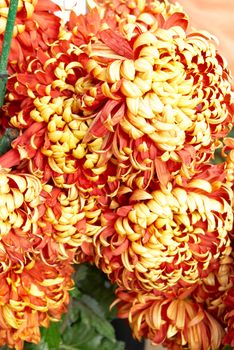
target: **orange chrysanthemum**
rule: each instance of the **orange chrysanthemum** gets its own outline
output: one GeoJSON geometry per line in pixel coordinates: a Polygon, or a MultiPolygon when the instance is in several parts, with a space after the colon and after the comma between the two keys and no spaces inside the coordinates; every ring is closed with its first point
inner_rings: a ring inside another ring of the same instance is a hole
{"type": "Polygon", "coordinates": [[[85,16],[72,17],[68,26],[73,32],[73,41],[78,44],[88,44],[81,47],[89,57],[86,66],[90,74],[101,83],[102,91],[108,98],[108,102],[97,115],[89,130],[85,141],[108,135],[113,144],[112,148],[107,144],[105,149],[111,156],[117,168],[117,176],[130,187],[134,186],[146,188],[156,173],[160,181],[165,184],[179,171],[183,176],[188,177],[193,174],[196,164],[209,159],[218,143],[218,138],[227,134],[233,118],[230,76],[224,59],[218,54],[212,41],[212,36],[205,32],[190,32],[186,29],[188,25],[186,16],[181,9],[165,1],[159,2],[120,2],[98,1],[91,4],[96,10],[85,16]]]}
{"type": "Polygon", "coordinates": [[[101,221],[103,227],[94,238],[95,253],[95,262],[105,273],[109,274],[111,280],[128,289],[137,290],[151,290],[155,288],[159,290],[167,290],[176,285],[187,285],[196,283],[202,277],[206,277],[216,266],[221,256],[228,256],[231,252],[229,232],[232,228],[233,223],[232,206],[233,194],[230,188],[223,183],[222,166],[210,166],[189,181],[181,183],[175,182],[171,183],[166,187],[160,186],[150,193],[142,190],[136,190],[126,196],[127,200],[114,212],[103,214],[101,221]]]}
{"type": "Polygon", "coordinates": [[[135,186],[145,189],[156,173],[161,183],[166,184],[174,174],[180,173],[187,178],[192,175],[197,164],[209,159],[217,145],[217,139],[228,132],[232,120],[231,105],[231,84],[225,64],[205,34],[196,32],[187,34],[183,27],[179,27],[177,22],[181,18],[181,14],[175,14],[153,33],[146,25],[143,32],[138,33],[136,28],[131,34],[116,33],[110,29],[103,30],[99,35],[99,39],[93,40],[87,46],[87,51],[90,58],[87,63],[87,69],[93,77],[102,83],[102,91],[109,99],[102,111],[98,113],[89,130],[86,140],[90,141],[105,134],[109,136],[113,144],[112,148],[106,148],[116,159],[117,173],[130,187],[135,186]]]}
{"type": "Polygon", "coordinates": [[[0,346],[7,344],[8,346],[17,350],[22,350],[24,341],[36,343],[40,342],[40,332],[39,327],[49,327],[49,320],[59,320],[61,316],[66,310],[67,305],[69,301],[69,295],[68,291],[72,288],[73,284],[71,277],[73,270],[69,265],[60,264],[52,267],[44,263],[34,256],[29,256],[23,269],[20,264],[16,264],[9,270],[1,275],[0,308],[0,346]]]}
{"type": "MultiPolygon", "coordinates": [[[[59,22],[59,18],[53,13],[61,8],[50,0],[19,0],[18,9],[14,29],[9,61],[9,65],[16,63],[23,63],[24,59],[29,55],[33,55],[36,50],[47,50],[48,44],[57,39],[60,25],[59,22]]],[[[0,8],[0,48],[2,43],[8,15],[10,0],[2,0],[0,8]]]]}
{"type": "MultiPolygon", "coordinates": [[[[177,350],[184,348],[188,348],[192,350],[212,349],[219,348],[224,335],[224,330],[227,326],[227,305],[231,306],[232,301],[233,281],[233,259],[230,257],[222,257],[217,265],[216,269],[211,272],[207,277],[200,279],[195,285],[188,287],[181,287],[177,284],[170,292],[160,292],[155,289],[151,293],[140,291],[138,293],[122,288],[118,288],[116,292],[117,298],[115,302],[119,307],[119,316],[123,318],[128,318],[134,334],[136,338],[146,337],[150,339],[155,345],[163,343],[166,348],[177,350]]],[[[224,339],[230,339],[226,335],[224,339]]]]}
{"type": "Polygon", "coordinates": [[[218,349],[221,344],[222,338],[224,334],[224,330],[217,320],[208,312],[204,309],[202,304],[195,302],[190,295],[191,291],[187,289],[178,295],[172,293],[168,295],[162,295],[155,293],[136,293],[123,290],[119,288],[116,293],[119,310],[118,315],[122,318],[128,318],[131,327],[134,335],[138,339],[145,337],[150,339],[155,345],[164,343],[166,345],[173,344],[177,350],[188,347],[190,349],[197,350],[218,349]]]}
{"type": "MultiPolygon", "coordinates": [[[[38,58],[27,61],[27,66],[23,67],[21,73],[17,73],[9,79],[8,90],[8,103],[5,107],[6,113],[10,119],[11,124],[16,128],[23,129],[28,128],[12,144],[13,150],[1,157],[0,161],[3,166],[13,166],[19,164],[22,159],[29,159],[28,166],[29,171],[37,176],[44,182],[48,182],[52,177],[56,186],[65,187],[75,183],[85,192],[89,192],[93,190],[101,195],[100,191],[114,171],[114,166],[110,164],[102,164],[103,152],[100,152],[103,143],[107,144],[108,140],[104,138],[97,138],[89,142],[84,142],[84,138],[91,124],[97,108],[102,108],[102,94],[100,88],[96,87],[95,81],[89,78],[88,74],[79,61],[80,50],[65,40],[61,40],[53,45],[47,53],[38,53],[38,58]],[[99,93],[101,97],[95,108],[93,95],[99,93]]],[[[113,185],[111,179],[109,187],[113,185]]]]}

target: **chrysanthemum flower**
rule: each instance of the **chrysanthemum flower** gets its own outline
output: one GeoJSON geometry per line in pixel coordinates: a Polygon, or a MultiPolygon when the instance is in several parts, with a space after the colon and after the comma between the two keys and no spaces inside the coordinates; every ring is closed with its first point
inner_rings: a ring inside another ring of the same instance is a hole
{"type": "Polygon", "coordinates": [[[166,345],[173,344],[176,349],[188,348],[191,350],[197,350],[218,349],[221,343],[224,332],[223,328],[215,318],[204,309],[202,304],[196,303],[190,295],[191,291],[187,289],[182,293],[178,295],[162,295],[155,293],[136,293],[124,290],[119,288],[116,293],[119,306],[119,317],[128,319],[134,335],[138,339],[145,337],[150,339],[155,345],[164,343],[166,345]]]}
{"type": "Polygon", "coordinates": [[[10,270],[1,275],[0,308],[0,346],[7,344],[10,348],[15,347],[16,350],[22,350],[24,341],[35,343],[40,342],[40,331],[39,327],[49,327],[49,320],[59,320],[63,312],[65,312],[69,299],[69,291],[73,285],[71,274],[73,270],[70,265],[61,264],[52,267],[44,263],[34,256],[29,256],[23,270],[21,265],[16,263],[10,270]]]}
{"type": "MultiPolygon", "coordinates": [[[[87,70],[96,81],[100,83],[102,92],[108,99],[88,130],[85,142],[105,136],[112,140],[112,148],[108,143],[104,150],[112,155],[112,161],[116,164],[118,177],[130,187],[135,186],[145,189],[156,173],[160,181],[165,185],[172,175],[179,172],[186,177],[191,176],[197,163],[208,160],[213,153],[219,138],[227,134],[232,122],[232,104],[230,76],[225,60],[218,54],[210,34],[202,31],[187,32],[187,22],[185,13],[175,13],[170,16],[156,16],[160,11],[160,3],[158,3],[159,9],[152,12],[148,9],[139,16],[132,14],[119,19],[117,28],[113,30],[102,18],[97,23],[101,28],[88,35],[88,24],[73,30],[75,37],[87,44],[81,47],[89,58],[86,64],[87,70]]],[[[93,100],[98,101],[99,95],[93,100]]]]}
{"type": "MultiPolygon", "coordinates": [[[[9,61],[10,65],[14,63],[22,63],[25,58],[29,55],[33,55],[36,49],[46,50],[48,45],[53,41],[57,39],[60,25],[58,17],[53,13],[61,8],[50,0],[19,0],[18,9],[14,29],[9,61]]],[[[11,0],[2,0],[0,8],[0,48],[1,46],[6,25],[10,1],[11,0]]]]}
{"type": "Polygon", "coordinates": [[[18,72],[9,79],[8,89],[9,93],[7,98],[9,102],[5,106],[6,113],[9,117],[12,126],[21,129],[26,129],[12,144],[13,150],[3,156],[0,161],[3,166],[15,166],[25,159],[29,159],[28,169],[45,183],[52,178],[57,187],[66,187],[76,182],[81,189],[90,192],[94,186],[97,193],[107,181],[108,176],[111,176],[115,168],[112,164],[103,164],[102,158],[106,158],[101,149],[110,141],[104,136],[88,142],[83,140],[90,126],[98,108],[102,108],[102,99],[105,98],[94,80],[90,78],[87,72],[79,61],[83,56],[79,59],[81,50],[65,40],[61,40],[53,45],[47,53],[38,53],[37,59],[29,59],[26,66],[20,67],[18,72]],[[108,170],[99,183],[99,177],[108,169],[108,170]],[[100,94],[100,99],[96,102],[93,98],[100,94]]]}
{"type": "Polygon", "coordinates": [[[230,188],[222,183],[223,176],[217,173],[223,169],[219,166],[210,166],[198,175],[189,181],[181,183],[171,182],[166,188],[161,186],[150,193],[142,190],[137,190],[127,197],[127,201],[118,207],[116,211],[104,214],[101,219],[103,229],[94,237],[94,244],[96,252],[95,259],[96,264],[118,284],[132,290],[151,290],[155,288],[159,290],[167,290],[176,285],[188,285],[196,283],[202,277],[206,277],[217,265],[221,256],[228,256],[231,252],[229,232],[232,228],[233,220],[231,203],[233,198],[233,194],[230,188]]]}

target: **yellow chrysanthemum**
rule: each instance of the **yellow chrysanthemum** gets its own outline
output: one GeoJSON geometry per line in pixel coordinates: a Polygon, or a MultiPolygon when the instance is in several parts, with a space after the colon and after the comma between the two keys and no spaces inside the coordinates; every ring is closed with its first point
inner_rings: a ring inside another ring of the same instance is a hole
{"type": "MultiPolygon", "coordinates": [[[[73,32],[72,40],[88,55],[85,67],[101,88],[104,97],[102,110],[96,115],[83,142],[87,142],[105,137],[110,142],[102,144],[101,150],[107,152],[108,156],[101,161],[104,165],[110,158],[116,167],[116,178],[126,183],[128,187],[147,188],[156,174],[159,181],[165,185],[174,175],[178,174],[188,178],[194,174],[196,165],[210,159],[219,143],[218,139],[227,134],[232,125],[233,115],[230,73],[225,60],[216,50],[214,37],[205,31],[189,31],[187,15],[180,9],[166,1],[158,2],[137,1],[123,2],[96,1],[89,6],[95,9],[86,16],[72,17],[68,26],[73,32]]],[[[96,90],[92,89],[84,95],[83,106],[88,98],[87,108],[90,104],[89,96],[96,90]]],[[[96,92],[93,96],[93,105],[96,106],[101,95],[96,92]]]]}
{"type": "Polygon", "coordinates": [[[215,267],[221,256],[228,256],[231,252],[229,233],[232,229],[233,221],[232,209],[231,205],[233,196],[231,189],[220,181],[214,172],[219,171],[219,167],[215,165],[196,178],[182,184],[170,183],[166,188],[162,186],[151,193],[140,190],[133,192],[128,203],[118,208],[116,212],[102,217],[102,223],[103,229],[93,238],[96,251],[95,262],[114,281],[128,289],[137,290],[146,289],[168,290],[176,285],[188,285],[196,283],[202,277],[206,277],[215,267]],[[204,178],[211,176],[209,181],[204,178]]]}
{"type": "Polygon", "coordinates": [[[90,141],[100,136],[104,133],[113,137],[112,151],[121,177],[130,186],[146,187],[156,172],[161,183],[166,184],[173,175],[179,172],[183,176],[188,177],[192,175],[197,164],[208,160],[217,145],[218,138],[227,133],[232,119],[231,108],[231,86],[225,62],[217,53],[215,47],[210,41],[211,37],[207,33],[197,32],[186,34],[183,28],[178,25],[175,17],[169,28],[158,28],[152,31],[146,27],[139,35],[136,31],[137,23],[134,31],[127,34],[118,35],[110,29],[103,30],[100,35],[100,39],[93,40],[87,47],[87,52],[90,58],[87,64],[87,69],[97,80],[102,81],[102,91],[110,100],[115,101],[115,107],[106,113],[104,109],[96,118],[90,129],[86,139],[90,141]]]}
{"type": "Polygon", "coordinates": [[[67,189],[54,188],[50,185],[42,185],[38,178],[33,175],[20,173],[19,174],[13,173],[6,169],[2,169],[0,173],[0,224],[1,228],[0,239],[0,254],[1,262],[0,264],[1,272],[5,272],[16,262],[20,261],[23,268],[28,256],[32,253],[39,255],[44,262],[52,265],[60,261],[68,261],[71,263],[74,259],[80,262],[90,258],[86,255],[91,253],[92,237],[97,233],[100,228],[99,218],[101,213],[101,208],[95,197],[86,196],[79,191],[76,185],[71,186],[67,189]]]}

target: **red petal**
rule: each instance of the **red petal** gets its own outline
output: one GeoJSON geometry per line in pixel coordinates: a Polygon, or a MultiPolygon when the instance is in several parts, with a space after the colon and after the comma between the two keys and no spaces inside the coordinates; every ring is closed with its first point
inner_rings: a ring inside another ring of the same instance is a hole
{"type": "Polygon", "coordinates": [[[20,162],[20,157],[18,151],[14,149],[11,149],[11,150],[7,152],[3,155],[0,158],[0,164],[2,168],[10,168],[19,164],[20,162]]]}
{"type": "Polygon", "coordinates": [[[168,171],[167,164],[164,162],[159,158],[155,158],[154,162],[155,162],[156,171],[159,182],[163,184],[164,186],[168,186],[167,185],[169,181],[171,176],[170,177],[170,172],[168,171]]]}
{"type": "Polygon", "coordinates": [[[174,13],[173,15],[169,17],[163,26],[164,29],[169,29],[171,27],[175,26],[179,26],[185,30],[187,29],[188,25],[188,20],[186,18],[184,13],[181,13],[177,12],[179,13],[174,13]]]}
{"type": "Polygon", "coordinates": [[[132,49],[128,41],[121,36],[110,29],[106,29],[100,33],[100,37],[102,41],[116,53],[120,55],[129,59],[133,59],[134,58],[134,54],[132,49]]]}
{"type": "Polygon", "coordinates": [[[113,256],[117,256],[121,254],[128,248],[129,244],[129,243],[128,239],[125,239],[123,243],[117,248],[112,252],[113,256]]]}
{"type": "Polygon", "coordinates": [[[117,215],[119,215],[121,217],[126,217],[131,210],[132,210],[133,206],[131,205],[127,206],[124,206],[118,209],[117,211],[117,215]]]}

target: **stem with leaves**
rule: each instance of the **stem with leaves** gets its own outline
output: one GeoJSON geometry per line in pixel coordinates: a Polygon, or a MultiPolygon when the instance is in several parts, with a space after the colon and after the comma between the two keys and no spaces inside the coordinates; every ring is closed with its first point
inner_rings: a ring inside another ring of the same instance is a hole
{"type": "Polygon", "coordinates": [[[6,85],[8,77],[7,66],[10,49],[13,32],[16,15],[18,6],[18,0],[11,0],[8,15],[7,21],[2,47],[2,51],[0,59],[0,107],[3,106],[6,87],[6,85]]]}

